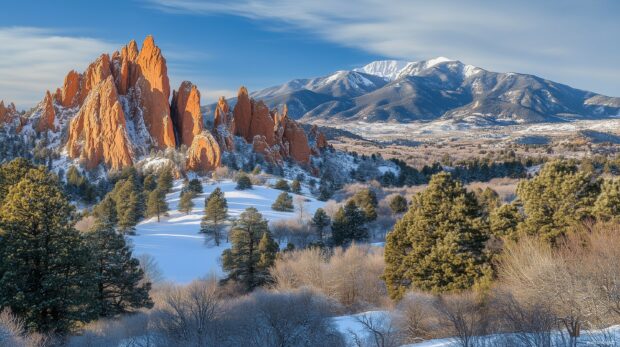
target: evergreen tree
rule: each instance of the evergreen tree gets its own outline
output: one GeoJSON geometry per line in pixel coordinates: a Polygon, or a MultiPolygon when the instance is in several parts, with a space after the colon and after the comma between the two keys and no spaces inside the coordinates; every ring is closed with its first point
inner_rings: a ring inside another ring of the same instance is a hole
{"type": "Polygon", "coordinates": [[[466,190],[460,182],[452,179],[450,174],[443,172],[433,176],[426,190],[415,195],[408,211],[387,236],[385,251],[386,266],[384,276],[390,298],[399,299],[411,288],[440,292],[467,289],[489,274],[488,258],[485,253],[485,243],[489,237],[489,228],[481,214],[481,210],[474,195],[466,190]]]}
{"type": "Polygon", "coordinates": [[[157,178],[153,174],[149,174],[144,178],[143,187],[144,191],[148,193],[156,189],[157,187],[157,178]]]}
{"type": "Polygon", "coordinates": [[[245,210],[235,222],[231,231],[231,248],[224,251],[222,257],[222,265],[224,270],[228,272],[228,280],[232,280],[237,281],[244,285],[247,290],[251,290],[267,282],[269,272],[267,265],[271,264],[278,248],[277,245],[273,246],[267,221],[263,217],[253,206],[245,210]],[[267,234],[267,241],[261,242],[264,234],[267,234]],[[262,251],[259,244],[262,243],[262,251]]]}
{"type": "Polygon", "coordinates": [[[157,187],[156,189],[162,192],[165,194],[169,193],[173,186],[173,182],[174,176],[173,178],[172,168],[168,166],[166,166],[160,170],[159,175],[157,179],[157,187]]]}
{"type": "Polygon", "coordinates": [[[591,173],[578,171],[577,166],[573,163],[559,160],[545,164],[536,177],[529,180],[522,180],[517,187],[517,194],[522,205],[526,218],[519,226],[520,231],[530,235],[537,235],[544,240],[554,243],[561,236],[579,222],[592,218],[592,209],[600,190],[600,184],[591,173]]]}
{"type": "Polygon", "coordinates": [[[474,191],[474,193],[482,209],[483,216],[488,216],[492,213],[494,209],[498,208],[502,204],[499,195],[494,190],[489,187],[487,187],[483,190],[479,188],[474,191]]]}
{"type": "Polygon", "coordinates": [[[285,192],[282,192],[271,206],[273,210],[278,211],[289,212],[294,210],[293,201],[292,197],[289,193],[285,192]]]}
{"type": "Polygon", "coordinates": [[[200,180],[198,179],[193,179],[189,181],[187,188],[187,190],[195,193],[196,194],[202,194],[203,192],[202,184],[200,180]]]}
{"type": "Polygon", "coordinates": [[[159,190],[159,188],[149,193],[148,197],[147,206],[147,211],[146,213],[148,217],[157,216],[157,221],[160,222],[160,216],[165,215],[168,210],[168,206],[165,200],[165,193],[159,190]]]}
{"type": "Polygon", "coordinates": [[[150,308],[153,304],[149,297],[150,283],[143,283],[144,273],[140,268],[138,260],[132,257],[131,249],[126,243],[123,235],[116,232],[111,224],[104,221],[98,221],[92,231],[86,233],[85,238],[90,251],[90,256],[93,263],[93,271],[96,290],[94,297],[94,308],[97,314],[102,317],[114,317],[119,314],[131,312],[144,307],[150,308]]]}
{"type": "Polygon", "coordinates": [[[519,211],[518,206],[514,203],[502,205],[491,212],[489,220],[490,230],[493,235],[500,237],[506,237],[512,239],[517,239],[517,226],[523,221],[523,217],[519,211]]]}
{"type": "Polygon", "coordinates": [[[116,204],[114,200],[110,195],[106,195],[102,201],[97,205],[95,207],[93,211],[94,216],[102,223],[106,225],[111,225],[112,227],[116,227],[118,223],[118,220],[116,204]]]}
{"type": "Polygon", "coordinates": [[[407,210],[408,205],[406,198],[405,198],[401,195],[396,195],[389,201],[389,206],[392,211],[397,214],[406,212],[407,210]]]}
{"type": "Polygon", "coordinates": [[[332,196],[333,195],[333,191],[328,184],[321,184],[319,188],[318,200],[321,201],[325,201],[329,200],[332,196]]]}
{"type": "Polygon", "coordinates": [[[192,191],[188,190],[181,192],[181,194],[178,209],[181,212],[186,214],[190,214],[194,206],[193,200],[191,200],[195,197],[196,193],[192,191]]]}
{"type": "Polygon", "coordinates": [[[138,191],[133,177],[117,182],[113,191],[112,196],[116,204],[118,223],[119,230],[124,233],[131,234],[135,231],[135,226],[143,215],[143,200],[141,192],[138,191]]]}
{"type": "Polygon", "coordinates": [[[290,189],[291,187],[291,192],[293,192],[295,194],[301,194],[302,190],[300,181],[297,179],[295,179],[291,184],[290,189]]]}
{"type": "Polygon", "coordinates": [[[201,224],[201,232],[212,235],[217,246],[220,246],[221,234],[221,223],[225,221],[228,217],[228,210],[227,201],[224,194],[218,186],[205,200],[205,214],[202,219],[201,224]]]}
{"type": "Polygon", "coordinates": [[[10,188],[0,213],[1,234],[0,247],[0,307],[8,307],[17,315],[24,319],[29,329],[43,332],[66,333],[78,322],[84,322],[94,318],[91,298],[93,291],[93,281],[88,252],[79,233],[73,228],[74,220],[74,209],[66,198],[56,177],[40,168],[30,170],[20,182],[10,188]]]}
{"type": "Polygon", "coordinates": [[[601,187],[601,191],[594,204],[593,209],[593,213],[598,220],[606,222],[612,221],[615,222],[620,221],[620,180],[605,180],[601,187]]]}
{"type": "MultiPolygon", "coordinates": [[[[259,242],[258,246],[258,250],[260,257],[257,267],[260,269],[269,269],[274,264],[279,248],[278,243],[274,241],[272,237],[270,232],[264,232],[259,242]]],[[[260,280],[264,282],[270,281],[267,277],[260,280]]],[[[262,273],[267,275],[268,273],[262,273]]]]}
{"type": "Polygon", "coordinates": [[[248,175],[242,171],[238,173],[237,180],[236,190],[241,190],[252,189],[252,183],[248,175]]]}
{"type": "Polygon", "coordinates": [[[29,160],[22,158],[17,158],[9,162],[1,165],[0,166],[0,207],[10,187],[18,183],[22,179],[23,179],[30,170],[34,168],[34,167],[29,160]]]}
{"type": "Polygon", "coordinates": [[[332,243],[337,246],[340,246],[348,243],[352,241],[363,241],[369,238],[368,231],[365,226],[366,218],[363,212],[358,207],[353,200],[349,200],[344,207],[341,207],[334,216],[332,223],[332,243]]]}
{"type": "Polygon", "coordinates": [[[283,179],[280,179],[275,183],[274,188],[280,190],[287,192],[291,191],[290,190],[290,187],[287,181],[283,179]]]}
{"type": "Polygon", "coordinates": [[[372,190],[368,189],[362,189],[355,194],[352,199],[358,207],[362,210],[367,221],[372,221],[376,220],[377,216],[376,208],[378,204],[376,194],[372,190]]]}
{"type": "Polygon", "coordinates": [[[318,208],[315,213],[311,221],[311,225],[316,229],[318,236],[319,241],[322,242],[323,238],[324,230],[331,224],[331,220],[327,214],[322,208],[318,208]]]}

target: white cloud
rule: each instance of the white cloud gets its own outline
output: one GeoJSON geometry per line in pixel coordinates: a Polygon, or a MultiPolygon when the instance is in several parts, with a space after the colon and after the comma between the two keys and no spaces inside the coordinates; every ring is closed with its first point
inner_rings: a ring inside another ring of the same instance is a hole
{"type": "Polygon", "coordinates": [[[620,87],[617,82],[620,67],[614,59],[620,52],[618,45],[614,45],[620,32],[620,23],[615,16],[620,8],[620,3],[614,0],[581,1],[577,0],[528,1],[448,0],[313,0],[309,1],[295,0],[145,0],[153,7],[168,12],[199,14],[228,14],[264,21],[270,28],[296,28],[311,32],[326,40],[384,56],[410,60],[424,59],[437,56],[448,56],[492,70],[533,73],[586,89],[620,95],[620,87]]]}
{"type": "Polygon", "coordinates": [[[0,27],[0,99],[15,103],[20,108],[31,107],[43,98],[46,89],[53,91],[58,87],[62,86],[63,80],[67,72],[73,69],[80,71],[84,70],[89,63],[105,52],[111,52],[116,45],[98,39],[69,35],[64,32],[60,32],[48,29],[27,27],[0,27]]]}

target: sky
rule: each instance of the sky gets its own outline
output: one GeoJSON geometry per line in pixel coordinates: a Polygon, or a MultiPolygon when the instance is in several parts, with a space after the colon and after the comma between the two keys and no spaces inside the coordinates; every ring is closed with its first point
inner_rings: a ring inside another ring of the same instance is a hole
{"type": "Polygon", "coordinates": [[[240,85],[246,85],[251,91],[283,83],[294,78],[323,76],[339,70],[356,68],[374,60],[391,59],[415,61],[444,56],[493,71],[530,73],[578,88],[620,97],[620,19],[620,1],[614,0],[510,0],[251,0],[181,0],[33,1],[2,1],[0,15],[0,99],[15,103],[22,109],[31,107],[41,100],[47,89],[54,90],[61,85],[67,72],[72,69],[81,71],[102,53],[112,53],[133,38],[140,44],[146,35],[152,34],[167,60],[172,89],[176,89],[182,80],[189,80],[199,86],[204,104],[214,101],[219,96],[233,96],[240,85]]]}

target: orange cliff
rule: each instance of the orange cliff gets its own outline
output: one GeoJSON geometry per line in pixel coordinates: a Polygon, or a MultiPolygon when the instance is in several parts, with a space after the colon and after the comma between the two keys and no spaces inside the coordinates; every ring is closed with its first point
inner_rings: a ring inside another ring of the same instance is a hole
{"type": "Polygon", "coordinates": [[[188,158],[186,164],[186,169],[192,171],[203,173],[214,170],[221,165],[221,159],[222,153],[217,141],[208,131],[205,131],[195,136],[194,136],[192,144],[188,151],[188,158]]]}
{"type": "Polygon", "coordinates": [[[88,169],[92,169],[102,163],[113,170],[117,170],[132,164],[132,157],[130,147],[130,142],[127,136],[125,117],[112,76],[108,76],[106,80],[95,87],[89,94],[79,112],[72,120],[70,124],[67,149],[71,158],[80,158],[88,169]]]}
{"type": "Polygon", "coordinates": [[[52,131],[56,131],[55,122],[56,115],[52,97],[49,91],[47,91],[44,99],[40,107],[41,111],[40,116],[36,125],[36,132],[52,131]]]}
{"type": "Polygon", "coordinates": [[[183,81],[177,92],[173,92],[173,96],[171,106],[173,124],[177,130],[179,143],[190,147],[195,136],[201,133],[203,129],[203,124],[202,115],[200,107],[200,93],[195,85],[188,81],[183,81]]]}

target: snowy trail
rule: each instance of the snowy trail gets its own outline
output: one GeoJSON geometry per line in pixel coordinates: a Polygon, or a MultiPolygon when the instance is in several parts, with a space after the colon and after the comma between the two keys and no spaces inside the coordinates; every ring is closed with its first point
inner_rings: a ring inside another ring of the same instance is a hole
{"type": "MultiPolygon", "coordinates": [[[[255,207],[268,221],[296,218],[297,212],[279,212],[271,210],[271,205],[282,191],[262,186],[255,186],[250,190],[239,191],[235,189],[236,183],[231,181],[213,182],[203,183],[203,194],[198,195],[193,201],[195,206],[189,216],[177,211],[183,181],[175,181],[172,193],[167,195],[166,199],[169,209],[169,216],[161,218],[159,224],[156,218],[145,220],[136,226],[136,235],[129,237],[133,243],[135,255],[149,254],[155,258],[163,275],[166,280],[178,283],[188,283],[195,279],[214,274],[219,277],[223,275],[219,259],[223,251],[231,245],[224,241],[218,248],[212,241],[208,242],[205,236],[199,233],[201,219],[204,214],[204,200],[216,187],[220,187],[225,194],[228,204],[230,218],[236,218],[248,207],[255,207]]],[[[305,211],[307,215],[313,214],[317,208],[322,207],[324,203],[306,195],[305,211]]]]}

